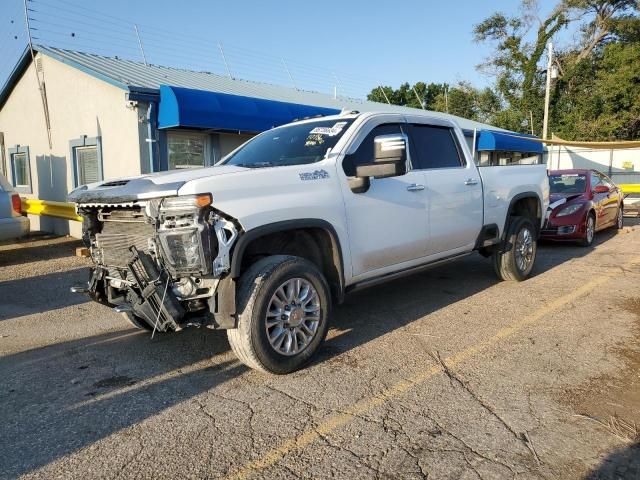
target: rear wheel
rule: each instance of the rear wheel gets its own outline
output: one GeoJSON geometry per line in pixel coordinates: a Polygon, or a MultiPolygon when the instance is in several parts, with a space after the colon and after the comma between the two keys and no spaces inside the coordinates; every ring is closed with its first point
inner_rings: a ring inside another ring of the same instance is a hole
{"type": "Polygon", "coordinates": [[[498,277],[503,280],[518,281],[524,281],[530,274],[534,265],[537,249],[536,230],[532,222],[528,218],[522,217],[513,217],[507,227],[506,246],[504,251],[496,251],[493,255],[493,263],[494,269],[498,277]]]}
{"type": "Polygon", "coordinates": [[[324,340],[327,334],[330,305],[329,289],[325,278],[312,263],[302,258],[290,256],[271,256],[256,262],[242,276],[238,284],[238,327],[227,331],[228,339],[233,351],[243,363],[252,368],[272,373],[283,374],[295,371],[308,362],[324,340]]]}
{"type": "Polygon", "coordinates": [[[585,227],[585,236],[581,242],[581,246],[588,247],[592,245],[595,237],[595,226],[596,222],[594,213],[590,212],[587,216],[585,227]]]}

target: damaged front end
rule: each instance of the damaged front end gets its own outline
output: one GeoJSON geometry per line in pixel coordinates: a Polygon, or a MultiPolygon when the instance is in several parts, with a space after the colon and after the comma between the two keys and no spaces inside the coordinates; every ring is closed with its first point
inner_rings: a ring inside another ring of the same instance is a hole
{"type": "Polygon", "coordinates": [[[83,239],[90,251],[94,264],[87,287],[73,289],[87,292],[92,299],[134,317],[134,322],[155,331],[177,331],[187,325],[203,325],[213,328],[233,328],[235,324],[235,287],[233,281],[227,274],[230,268],[230,251],[238,236],[239,225],[213,208],[211,195],[178,196],[121,203],[78,203],[78,212],[83,218],[83,239]]]}

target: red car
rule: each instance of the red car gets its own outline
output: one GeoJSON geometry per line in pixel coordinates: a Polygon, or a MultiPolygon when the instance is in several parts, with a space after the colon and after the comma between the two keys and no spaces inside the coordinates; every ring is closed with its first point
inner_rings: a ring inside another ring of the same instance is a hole
{"type": "Polygon", "coordinates": [[[594,239],[595,232],[611,227],[623,228],[623,195],[621,190],[605,175],[595,170],[572,169],[549,171],[550,197],[550,203],[547,213],[547,219],[541,234],[542,239],[561,241],[571,240],[578,241],[584,246],[590,246],[594,239]]]}

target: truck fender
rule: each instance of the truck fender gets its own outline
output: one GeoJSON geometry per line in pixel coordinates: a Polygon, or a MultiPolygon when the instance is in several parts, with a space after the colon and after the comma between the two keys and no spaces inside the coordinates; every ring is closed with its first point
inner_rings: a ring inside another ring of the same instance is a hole
{"type": "Polygon", "coordinates": [[[309,218],[305,219],[296,219],[277,222],[260,226],[252,229],[246,232],[241,233],[233,248],[229,276],[234,279],[238,278],[241,273],[242,260],[246,249],[254,240],[264,236],[276,233],[310,228],[321,229],[327,232],[331,240],[333,253],[331,261],[337,273],[338,286],[337,299],[340,303],[344,294],[344,268],[342,249],[339,238],[335,229],[329,222],[321,219],[309,218]]]}
{"type": "Polygon", "coordinates": [[[543,217],[544,212],[541,211],[542,202],[539,196],[536,192],[531,191],[527,191],[514,195],[510,202],[505,219],[505,223],[503,227],[501,236],[504,241],[506,237],[508,227],[509,217],[513,214],[515,210],[515,206],[518,201],[527,198],[531,198],[535,199],[537,206],[538,211],[535,212],[536,218],[534,222],[533,222],[537,229],[539,235],[541,227],[539,220],[543,217]],[[540,215],[539,218],[536,216],[540,215]]]}

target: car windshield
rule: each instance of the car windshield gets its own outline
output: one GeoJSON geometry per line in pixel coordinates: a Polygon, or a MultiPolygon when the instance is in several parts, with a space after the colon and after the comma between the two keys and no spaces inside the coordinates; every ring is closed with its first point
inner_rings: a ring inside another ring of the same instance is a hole
{"type": "Polygon", "coordinates": [[[337,120],[333,119],[302,123],[274,129],[257,136],[221,162],[226,165],[233,165],[251,168],[309,164],[322,160],[327,154],[329,149],[333,148],[351,124],[354,119],[337,120]]]}
{"type": "Polygon", "coordinates": [[[555,174],[549,176],[550,193],[554,194],[577,193],[584,193],[586,190],[586,175],[582,174],[555,174]]]}

